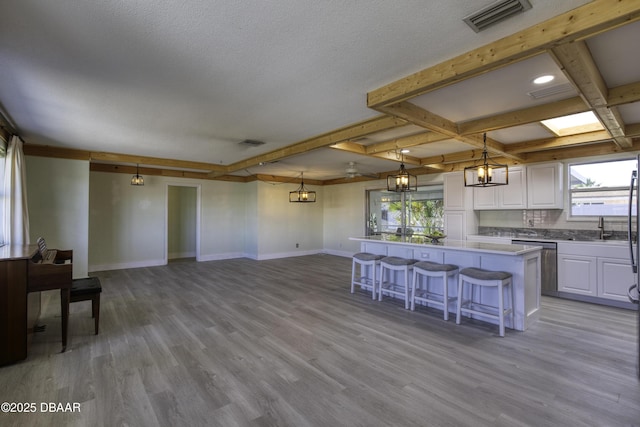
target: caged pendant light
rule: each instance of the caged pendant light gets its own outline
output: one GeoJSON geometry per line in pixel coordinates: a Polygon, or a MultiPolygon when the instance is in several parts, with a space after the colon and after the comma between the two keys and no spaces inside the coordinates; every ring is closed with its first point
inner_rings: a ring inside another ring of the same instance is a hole
{"type": "Polygon", "coordinates": [[[139,166],[137,163],[136,168],[136,174],[132,176],[131,181],[131,185],[134,186],[144,186],[144,178],[140,175],[139,174],[139,166]]]}
{"type": "Polygon", "coordinates": [[[303,177],[303,172],[301,172],[301,183],[297,190],[289,192],[289,203],[311,203],[316,202],[316,192],[312,190],[309,190],[305,187],[303,177]]]}
{"type": "Polygon", "coordinates": [[[486,144],[486,132],[483,138],[482,164],[464,168],[464,187],[487,187],[503,185],[508,185],[508,166],[505,164],[492,163],[491,159],[488,155],[486,144]]]}
{"type": "Polygon", "coordinates": [[[387,190],[394,192],[406,192],[417,191],[417,177],[409,173],[405,168],[403,161],[403,153],[401,159],[401,164],[400,169],[397,174],[387,176],[387,190]]]}

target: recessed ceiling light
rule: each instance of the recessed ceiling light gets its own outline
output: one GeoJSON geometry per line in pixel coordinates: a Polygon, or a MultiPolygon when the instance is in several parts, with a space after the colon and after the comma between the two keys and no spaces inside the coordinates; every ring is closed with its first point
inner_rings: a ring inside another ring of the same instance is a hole
{"type": "Polygon", "coordinates": [[[551,75],[541,75],[533,80],[533,83],[538,85],[543,84],[550,82],[555,79],[555,76],[551,75]]]}
{"type": "Polygon", "coordinates": [[[408,153],[411,151],[408,149],[401,149],[400,152],[403,153],[408,153]]]}

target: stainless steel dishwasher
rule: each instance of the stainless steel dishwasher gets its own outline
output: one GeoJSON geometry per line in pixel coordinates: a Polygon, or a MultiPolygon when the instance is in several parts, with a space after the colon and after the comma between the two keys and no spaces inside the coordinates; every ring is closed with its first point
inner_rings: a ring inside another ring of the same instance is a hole
{"type": "Polygon", "coordinates": [[[527,240],[512,240],[512,244],[531,245],[543,247],[541,254],[541,293],[544,295],[558,296],[557,279],[557,242],[527,240]]]}

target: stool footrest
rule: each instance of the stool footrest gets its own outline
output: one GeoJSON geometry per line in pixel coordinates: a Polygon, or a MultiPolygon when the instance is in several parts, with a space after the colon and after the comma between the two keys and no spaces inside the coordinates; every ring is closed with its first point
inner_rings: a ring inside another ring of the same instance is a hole
{"type": "MultiPolygon", "coordinates": [[[[500,316],[498,308],[475,302],[463,301],[460,309],[461,313],[466,313],[487,316],[498,319],[500,316]]],[[[505,316],[512,312],[512,308],[505,308],[503,311],[505,316]]]]}

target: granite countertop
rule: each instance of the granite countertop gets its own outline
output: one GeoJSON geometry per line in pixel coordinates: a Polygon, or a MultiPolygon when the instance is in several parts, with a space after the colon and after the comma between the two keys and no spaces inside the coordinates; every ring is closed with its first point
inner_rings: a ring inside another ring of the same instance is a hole
{"type": "Polygon", "coordinates": [[[593,244],[612,245],[620,245],[618,246],[628,245],[628,240],[604,240],[596,239],[564,238],[551,237],[516,234],[512,235],[481,234],[480,234],[472,235],[469,236],[486,237],[500,239],[516,240],[536,242],[548,242],[576,244],[585,244],[589,245],[593,244]]]}
{"type": "Polygon", "coordinates": [[[455,250],[471,252],[477,252],[517,256],[541,250],[541,246],[476,242],[464,240],[451,240],[446,238],[437,243],[433,243],[428,237],[422,236],[398,236],[390,234],[383,234],[385,235],[360,237],[350,237],[350,240],[365,242],[377,242],[398,245],[407,245],[417,247],[429,247],[434,249],[455,250]]]}

